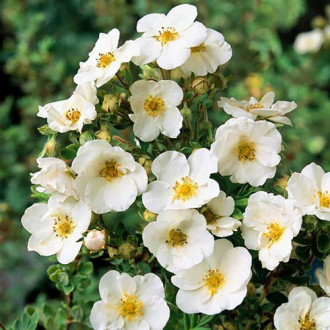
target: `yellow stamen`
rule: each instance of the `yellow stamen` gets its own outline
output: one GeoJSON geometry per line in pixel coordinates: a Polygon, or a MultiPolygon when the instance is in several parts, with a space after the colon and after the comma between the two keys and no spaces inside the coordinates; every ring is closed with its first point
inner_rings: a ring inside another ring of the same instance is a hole
{"type": "Polygon", "coordinates": [[[173,200],[180,200],[185,201],[197,195],[198,186],[196,182],[192,181],[189,177],[182,177],[180,183],[178,180],[176,183],[174,188],[174,195],[173,200]]]}
{"type": "Polygon", "coordinates": [[[184,233],[183,233],[181,229],[171,229],[168,234],[168,239],[165,241],[173,247],[182,246],[186,244],[187,244],[187,235],[184,233]]]}
{"type": "Polygon", "coordinates": [[[143,305],[141,301],[137,300],[136,296],[134,295],[130,295],[125,293],[124,295],[125,299],[120,299],[121,303],[119,307],[119,309],[120,315],[124,317],[126,321],[131,321],[129,320],[135,321],[137,317],[142,315],[143,313],[143,305]]]}
{"type": "Polygon", "coordinates": [[[255,151],[256,153],[256,148],[255,143],[251,142],[247,142],[247,143],[240,144],[238,148],[238,160],[242,162],[248,161],[252,161],[256,158],[255,151]]]}
{"type": "Polygon", "coordinates": [[[203,279],[204,284],[211,294],[212,295],[216,293],[221,286],[223,286],[225,280],[223,274],[217,269],[213,270],[209,270],[208,272],[203,279]]]}
{"type": "Polygon", "coordinates": [[[316,325],[314,319],[310,319],[309,311],[304,317],[300,317],[299,319],[299,323],[300,329],[298,330],[316,330],[316,325]]]}
{"type": "Polygon", "coordinates": [[[190,48],[192,53],[205,52],[206,48],[204,43],[201,43],[201,44],[195,47],[192,47],[190,48]]]}
{"type": "Polygon", "coordinates": [[[109,182],[124,175],[124,173],[119,169],[120,165],[116,162],[113,160],[109,160],[111,161],[106,161],[105,166],[105,167],[100,170],[99,174],[100,176],[105,178],[109,182]]]}
{"type": "Polygon", "coordinates": [[[277,223],[271,223],[271,224],[267,226],[267,232],[262,235],[270,240],[269,241],[268,248],[270,247],[280,239],[284,232],[285,228],[277,223]]]}
{"type": "Polygon", "coordinates": [[[162,46],[168,43],[168,42],[175,41],[179,36],[178,32],[172,27],[166,28],[162,27],[161,31],[159,31],[159,35],[155,37],[157,41],[161,42],[162,46]]]}
{"type": "Polygon", "coordinates": [[[76,227],[71,218],[69,218],[66,214],[64,217],[58,216],[54,223],[53,230],[56,234],[57,237],[66,238],[72,233],[75,227],[76,227]]]}
{"type": "Polygon", "coordinates": [[[158,97],[153,97],[152,95],[148,95],[148,96],[144,103],[144,107],[145,111],[147,111],[150,116],[154,117],[158,115],[162,114],[165,109],[165,106],[164,101],[162,98],[158,97]]]}
{"type": "Polygon", "coordinates": [[[325,191],[323,194],[320,190],[317,194],[318,194],[320,202],[320,206],[324,208],[330,208],[330,195],[328,191],[325,191]]]}
{"type": "Polygon", "coordinates": [[[99,52],[99,57],[97,67],[100,68],[104,68],[108,67],[111,63],[115,61],[115,57],[113,53],[109,52],[104,54],[100,53],[99,52]]]}
{"type": "Polygon", "coordinates": [[[74,108],[72,108],[68,109],[65,113],[65,118],[69,120],[73,123],[76,123],[79,119],[81,115],[80,111],[78,109],[74,108]]]}
{"type": "Polygon", "coordinates": [[[249,112],[251,110],[255,109],[259,109],[263,108],[263,105],[260,104],[260,102],[256,102],[258,103],[251,104],[248,106],[246,110],[249,112]]]}

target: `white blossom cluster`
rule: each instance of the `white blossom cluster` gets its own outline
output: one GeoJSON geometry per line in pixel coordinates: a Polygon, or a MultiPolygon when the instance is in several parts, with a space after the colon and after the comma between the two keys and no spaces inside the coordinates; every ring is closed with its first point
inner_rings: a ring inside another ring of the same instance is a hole
{"type": "MultiPolygon", "coordinates": [[[[58,261],[63,264],[72,262],[78,254],[85,238],[85,245],[93,252],[105,247],[104,232],[88,231],[92,215],[126,211],[141,194],[145,209],[157,214],[157,219],[147,224],[143,232],[143,243],[157,259],[160,265],[173,274],[171,281],[179,289],[176,298],[177,306],[186,313],[216,314],[226,310],[231,310],[241,304],[247,293],[247,286],[252,274],[251,269],[252,257],[248,250],[256,250],[263,267],[273,271],[280,263],[290,260],[293,239],[301,229],[303,215],[315,215],[321,219],[330,221],[330,173],[324,173],[321,167],[313,163],[305,167],[302,172],[292,174],[287,186],[288,198],[260,191],[250,195],[242,222],[232,217],[235,206],[234,199],[221,190],[215,176],[230,176],[231,182],[259,187],[275,175],[277,166],[281,160],[282,139],[275,123],[292,125],[286,114],[297,108],[295,102],[278,101],[274,103],[275,93],[269,92],[261,100],[237,101],[232,98],[221,97],[218,105],[233,117],[217,129],[214,142],[210,147],[197,149],[187,158],[182,152],[168,150],[160,154],[151,162],[152,177],[130,153],[106,141],[90,140],[80,147],[70,167],[64,160],[57,158],[38,158],[39,172],[33,174],[31,180],[39,191],[50,195],[48,202],[35,204],[27,209],[21,223],[31,234],[27,248],[45,256],[56,254],[58,261]],[[234,246],[228,239],[240,226],[246,248],[234,246]]],[[[132,62],[138,66],[154,62],[163,70],[179,68],[187,75],[203,76],[214,72],[232,57],[232,49],[221,34],[196,21],[197,9],[191,5],[178,5],[167,14],[148,14],[137,22],[137,32],[142,33],[138,39],[127,41],[118,48],[119,32],[116,28],[107,34],[101,33],[87,60],[83,62],[74,78],[77,88],[69,99],[48,104],[39,108],[38,116],[46,118],[50,128],[57,132],[82,131],[84,125],[89,124],[96,118],[97,89],[115,77],[122,63],[132,62]]],[[[91,312],[90,321],[94,329],[163,329],[169,318],[169,309],[165,301],[164,287],[159,277],[153,273],[134,277],[111,270],[102,277],[99,287],[101,300],[95,303],[91,312]]],[[[182,88],[174,80],[137,80],[130,88],[131,119],[135,136],[144,142],[154,141],[160,134],[172,139],[179,137],[183,123],[183,117],[179,109],[185,96],[182,88]]],[[[312,290],[305,288],[295,288],[290,293],[288,302],[276,310],[275,321],[276,329],[305,329],[325,329],[330,327],[330,298],[317,298],[312,290]],[[305,325],[312,324],[314,328],[305,325]]],[[[317,272],[320,284],[326,293],[330,293],[330,260],[328,256],[323,269],[317,272]]]]}

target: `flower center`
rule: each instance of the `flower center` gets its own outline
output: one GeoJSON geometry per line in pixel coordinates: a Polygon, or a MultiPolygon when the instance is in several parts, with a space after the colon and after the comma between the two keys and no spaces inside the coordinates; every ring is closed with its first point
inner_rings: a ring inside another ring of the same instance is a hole
{"type": "Polygon", "coordinates": [[[104,68],[108,67],[111,63],[115,61],[115,57],[113,53],[111,52],[109,52],[104,54],[100,53],[99,52],[99,57],[97,67],[100,68],[104,68]]]}
{"type": "Polygon", "coordinates": [[[266,227],[268,231],[265,233],[262,235],[269,239],[269,243],[268,248],[270,247],[280,239],[284,232],[285,228],[277,223],[272,223],[266,227]]]}
{"type": "Polygon", "coordinates": [[[177,31],[172,27],[166,28],[162,27],[161,31],[159,31],[159,35],[155,37],[157,41],[161,42],[162,46],[168,43],[177,39],[178,39],[179,35],[177,31]]]}
{"type": "Polygon", "coordinates": [[[131,320],[135,321],[137,317],[142,315],[143,313],[143,305],[141,301],[137,300],[136,296],[134,295],[130,295],[125,293],[124,295],[125,299],[121,298],[121,300],[120,298],[121,304],[119,307],[119,311],[121,316],[125,318],[127,321],[131,320]]]}
{"type": "Polygon", "coordinates": [[[330,208],[330,195],[328,191],[325,191],[325,193],[323,193],[319,191],[317,194],[318,194],[320,202],[320,207],[326,208],[330,208]]]}
{"type": "Polygon", "coordinates": [[[308,313],[302,318],[301,316],[299,319],[300,330],[316,330],[316,325],[314,320],[309,318],[309,313],[308,313]]]}
{"type": "Polygon", "coordinates": [[[225,279],[224,278],[223,274],[217,269],[213,270],[209,270],[208,272],[203,279],[204,285],[209,291],[211,294],[211,295],[215,294],[218,290],[223,284],[225,279]]]}
{"type": "Polygon", "coordinates": [[[75,225],[71,219],[66,214],[64,217],[58,216],[54,223],[53,230],[56,234],[57,237],[66,238],[72,233],[75,227],[75,225]]]}
{"type": "Polygon", "coordinates": [[[201,44],[195,47],[192,47],[190,48],[192,53],[205,52],[206,48],[204,43],[201,43],[201,44]]]}
{"type": "Polygon", "coordinates": [[[255,154],[256,148],[255,143],[251,142],[247,142],[247,143],[240,144],[238,148],[238,160],[242,162],[249,161],[253,161],[255,158],[255,154]]]}
{"type": "Polygon", "coordinates": [[[259,109],[263,108],[263,105],[260,104],[260,102],[256,102],[258,103],[251,104],[247,107],[247,111],[249,111],[255,109],[259,109]]]}
{"type": "Polygon", "coordinates": [[[74,108],[72,108],[68,109],[65,113],[65,118],[69,120],[73,123],[76,123],[79,119],[81,115],[80,111],[78,109],[74,108]]]}
{"type": "Polygon", "coordinates": [[[99,175],[104,178],[109,182],[124,175],[124,173],[119,169],[120,165],[116,162],[113,160],[109,160],[111,161],[106,161],[105,166],[105,167],[100,170],[99,175]]]}
{"type": "Polygon", "coordinates": [[[144,103],[144,107],[145,111],[147,111],[150,116],[154,117],[158,115],[162,114],[165,109],[164,101],[162,98],[158,97],[154,97],[151,95],[149,95],[145,101],[144,103]]]}
{"type": "Polygon", "coordinates": [[[165,242],[171,245],[173,246],[171,247],[182,246],[186,244],[187,244],[187,235],[180,229],[171,229],[168,234],[168,238],[165,242]]]}
{"type": "Polygon", "coordinates": [[[180,182],[178,181],[175,183],[173,200],[180,200],[185,201],[197,195],[198,186],[196,182],[192,181],[189,177],[182,177],[180,182]]]}

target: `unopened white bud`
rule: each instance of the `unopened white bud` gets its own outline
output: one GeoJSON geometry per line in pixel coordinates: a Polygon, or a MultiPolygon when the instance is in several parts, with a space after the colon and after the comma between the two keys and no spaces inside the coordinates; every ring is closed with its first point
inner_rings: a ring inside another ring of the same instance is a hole
{"type": "Polygon", "coordinates": [[[88,233],[84,240],[84,243],[87,248],[91,251],[95,252],[100,250],[104,248],[105,246],[105,234],[104,230],[98,230],[94,229],[88,233]]]}

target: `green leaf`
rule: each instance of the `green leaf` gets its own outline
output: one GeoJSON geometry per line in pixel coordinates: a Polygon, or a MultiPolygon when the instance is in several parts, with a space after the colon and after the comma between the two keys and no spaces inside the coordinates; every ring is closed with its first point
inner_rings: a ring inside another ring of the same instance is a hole
{"type": "Polygon", "coordinates": [[[84,314],[83,310],[81,306],[74,306],[71,310],[71,315],[73,319],[73,320],[78,322],[82,321],[82,320],[84,316],[84,314]]]}
{"type": "Polygon", "coordinates": [[[310,246],[297,246],[295,250],[296,254],[301,261],[305,262],[310,258],[310,254],[311,250],[310,251],[310,246]]]}
{"type": "Polygon", "coordinates": [[[38,128],[39,133],[43,135],[53,135],[57,133],[58,132],[56,132],[50,128],[49,127],[47,123],[46,125],[44,125],[38,128]]]}
{"type": "Polygon", "coordinates": [[[330,249],[330,235],[323,233],[319,233],[317,237],[317,247],[319,251],[325,253],[329,251],[330,249]]]}
{"type": "Polygon", "coordinates": [[[197,326],[200,327],[205,325],[212,321],[212,320],[214,317],[214,315],[209,315],[211,316],[205,315],[207,316],[203,316],[198,323],[197,326]]]}
{"type": "Polygon", "coordinates": [[[79,263],[77,270],[77,272],[84,275],[88,275],[92,273],[94,268],[92,262],[88,261],[89,262],[83,262],[79,263]]]}
{"type": "Polygon", "coordinates": [[[77,149],[78,151],[78,146],[74,144],[70,144],[70,145],[64,148],[61,152],[61,156],[66,160],[70,160],[75,158],[76,157],[77,149]]]}
{"type": "Polygon", "coordinates": [[[245,198],[241,199],[235,201],[235,206],[238,207],[246,207],[248,203],[248,198],[245,198]]]}

